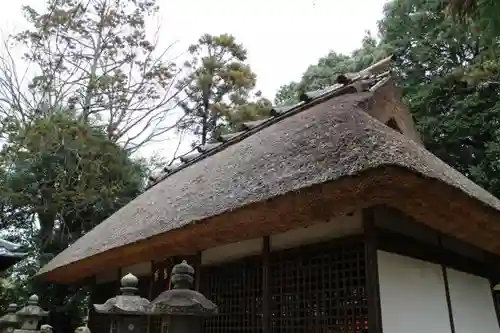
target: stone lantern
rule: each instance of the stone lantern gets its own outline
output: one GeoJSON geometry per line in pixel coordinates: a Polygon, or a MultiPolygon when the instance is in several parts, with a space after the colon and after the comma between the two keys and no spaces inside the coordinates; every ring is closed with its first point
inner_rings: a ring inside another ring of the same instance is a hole
{"type": "Polygon", "coordinates": [[[15,313],[16,312],[18,307],[17,304],[10,304],[7,309],[7,314],[3,315],[5,316],[0,317],[0,332],[3,333],[13,333],[16,328],[19,328],[20,324],[19,319],[15,313]]]}
{"type": "Polygon", "coordinates": [[[173,285],[173,289],[165,291],[159,295],[156,299],[151,302],[151,307],[150,311],[151,315],[156,315],[161,316],[167,320],[168,333],[198,333],[201,329],[201,322],[202,318],[214,315],[218,313],[218,309],[216,305],[200,293],[192,289],[194,278],[194,269],[184,261],[180,264],[174,266],[171,276],[171,282],[173,285]]]}
{"type": "Polygon", "coordinates": [[[94,308],[97,313],[112,315],[112,324],[114,324],[117,329],[117,333],[139,333],[141,330],[142,318],[147,315],[148,308],[150,304],[150,301],[137,295],[138,291],[138,278],[129,273],[121,279],[121,294],[109,299],[103,304],[94,304],[94,308]]]}
{"type": "Polygon", "coordinates": [[[32,295],[28,300],[27,305],[16,312],[16,314],[20,323],[20,329],[14,330],[14,333],[32,333],[37,331],[38,325],[42,318],[48,316],[48,312],[43,310],[39,305],[39,299],[37,295],[32,295]]]}

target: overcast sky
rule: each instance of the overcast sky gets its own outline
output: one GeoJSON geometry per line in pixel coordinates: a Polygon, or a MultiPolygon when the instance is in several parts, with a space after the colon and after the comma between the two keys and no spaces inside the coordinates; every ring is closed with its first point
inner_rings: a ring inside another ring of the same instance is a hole
{"type": "MultiPolygon", "coordinates": [[[[298,80],[307,67],[332,50],[343,53],[349,53],[359,46],[365,31],[370,30],[376,35],[376,22],[381,18],[383,6],[388,0],[294,0],[290,1],[280,0],[260,0],[246,1],[224,0],[159,0],[161,11],[161,46],[166,46],[178,40],[176,49],[181,50],[195,41],[203,33],[217,34],[222,33],[231,33],[248,49],[248,61],[258,76],[257,86],[268,98],[272,99],[277,89],[282,85],[294,80],[298,80]]],[[[23,4],[29,4],[37,8],[42,8],[46,0],[20,0],[16,1],[3,1],[0,13],[0,28],[3,33],[11,33],[26,26],[20,10],[23,4]]],[[[154,151],[167,155],[173,150],[166,146],[172,146],[173,142],[158,144],[142,152],[147,155],[154,151]]]]}

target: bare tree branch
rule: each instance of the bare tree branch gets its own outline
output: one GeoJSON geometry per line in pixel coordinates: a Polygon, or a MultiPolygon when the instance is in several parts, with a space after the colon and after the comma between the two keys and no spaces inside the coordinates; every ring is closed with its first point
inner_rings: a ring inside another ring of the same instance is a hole
{"type": "Polygon", "coordinates": [[[24,7],[24,15],[34,28],[15,34],[5,45],[5,55],[0,57],[0,117],[13,117],[21,122],[27,122],[39,116],[41,112],[48,112],[67,106],[84,121],[102,128],[110,139],[123,145],[126,150],[132,153],[175,128],[179,123],[169,123],[169,115],[177,108],[180,94],[189,84],[184,75],[184,67],[175,65],[178,58],[171,56],[175,42],[162,51],[157,48],[160,40],[158,30],[151,43],[146,36],[145,20],[154,16],[158,9],[154,0],[89,0],[84,4],[68,0],[52,0],[47,7],[47,14],[37,12],[31,7],[24,7]],[[22,49],[24,60],[30,65],[20,79],[12,52],[22,49]]]}

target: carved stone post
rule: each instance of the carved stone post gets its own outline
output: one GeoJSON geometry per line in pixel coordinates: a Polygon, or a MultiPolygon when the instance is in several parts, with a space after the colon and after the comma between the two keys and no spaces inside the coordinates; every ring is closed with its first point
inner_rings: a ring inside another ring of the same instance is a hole
{"type": "Polygon", "coordinates": [[[158,315],[163,317],[168,320],[168,333],[199,333],[201,328],[201,318],[211,316],[217,314],[218,310],[217,306],[200,293],[192,289],[194,280],[194,269],[184,261],[180,264],[174,266],[171,276],[171,281],[173,289],[165,291],[159,295],[156,299],[151,302],[150,314],[154,315],[158,315]]]}
{"type": "Polygon", "coordinates": [[[3,333],[13,333],[15,329],[19,328],[20,324],[19,319],[15,313],[16,312],[18,307],[17,304],[10,304],[7,309],[7,313],[4,316],[0,317],[0,332],[3,333]]]}
{"type": "Polygon", "coordinates": [[[97,313],[112,315],[112,325],[115,325],[116,329],[116,333],[139,333],[141,330],[141,317],[146,315],[150,304],[150,301],[137,295],[138,289],[137,287],[138,281],[137,277],[129,273],[121,279],[121,294],[109,299],[103,304],[94,304],[94,308],[97,313]]]}
{"type": "Polygon", "coordinates": [[[32,295],[28,300],[27,305],[18,311],[16,314],[21,325],[21,328],[14,330],[14,333],[32,333],[37,332],[38,325],[42,318],[48,316],[48,312],[43,310],[39,305],[39,299],[37,295],[32,295]]]}

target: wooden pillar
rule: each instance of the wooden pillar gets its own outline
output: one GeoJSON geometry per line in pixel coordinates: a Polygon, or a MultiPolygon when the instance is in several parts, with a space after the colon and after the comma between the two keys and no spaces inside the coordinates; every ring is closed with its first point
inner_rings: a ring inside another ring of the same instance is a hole
{"type": "MultiPolygon", "coordinates": [[[[149,277],[150,281],[147,299],[150,301],[154,300],[153,299],[153,288],[155,283],[154,276],[155,264],[153,260],[151,260],[151,270],[150,275],[149,277]]],[[[146,333],[150,333],[151,331],[152,323],[151,316],[147,316],[147,322],[146,333]]]]}
{"type": "MultiPolygon", "coordinates": [[[[187,259],[186,259],[188,263],[189,264],[193,267],[195,271],[193,289],[201,293],[200,286],[202,276],[201,263],[202,263],[201,250],[194,255],[187,259]]],[[[198,332],[202,332],[203,328],[203,326],[202,321],[199,321],[197,329],[198,329],[198,332]]]]}
{"type": "Polygon", "coordinates": [[[269,279],[270,261],[270,236],[264,236],[262,242],[263,240],[263,249],[262,254],[263,258],[262,265],[262,279],[263,301],[263,309],[262,307],[263,315],[263,333],[271,333],[271,313],[270,304],[271,300],[270,293],[270,283],[269,279]]]}
{"type": "MultiPolygon", "coordinates": [[[[90,285],[90,292],[89,303],[87,307],[87,325],[91,331],[91,333],[96,325],[96,320],[95,316],[93,312],[93,304],[96,303],[96,278],[94,275],[90,285]]],[[[97,330],[95,330],[96,332],[97,333],[97,330]]]]}
{"type": "Polygon", "coordinates": [[[117,295],[121,294],[120,293],[121,284],[121,280],[123,276],[122,274],[123,272],[123,267],[120,267],[118,270],[118,279],[115,288],[116,288],[115,293],[117,295]]]}
{"type": "Polygon", "coordinates": [[[382,333],[382,324],[380,298],[378,271],[377,248],[377,230],[375,224],[374,208],[368,208],[362,210],[362,215],[365,240],[365,260],[366,264],[365,271],[368,305],[368,329],[369,333],[382,333]]]}
{"type": "Polygon", "coordinates": [[[189,264],[195,269],[195,275],[194,290],[200,292],[200,283],[202,276],[201,269],[202,259],[201,255],[201,251],[200,250],[193,258],[193,262],[189,264]]]}
{"type": "Polygon", "coordinates": [[[498,291],[495,291],[494,288],[500,281],[500,265],[499,267],[500,262],[499,258],[485,251],[484,250],[483,255],[485,263],[488,269],[488,276],[490,284],[491,292],[498,324],[500,329],[500,308],[498,291]]]}
{"type": "Polygon", "coordinates": [[[500,329],[500,309],[498,300],[497,291],[494,290],[495,285],[498,283],[497,280],[495,280],[489,279],[490,283],[491,293],[494,305],[495,313],[496,313],[497,321],[500,329]]]}
{"type": "Polygon", "coordinates": [[[438,258],[440,258],[440,263],[442,274],[445,291],[446,302],[447,304],[449,321],[451,333],[455,333],[455,328],[454,319],[451,300],[449,285],[447,268],[444,260],[445,255],[443,245],[442,238],[441,234],[437,233],[439,250],[438,258]]]}

